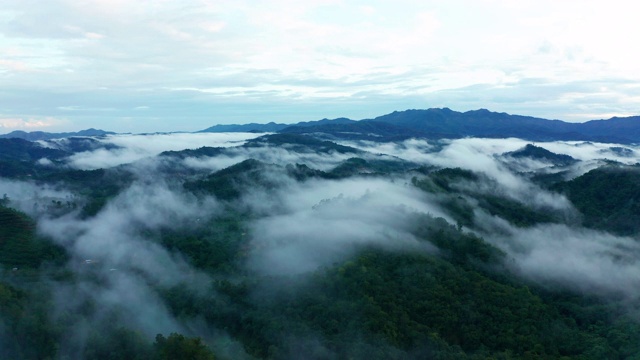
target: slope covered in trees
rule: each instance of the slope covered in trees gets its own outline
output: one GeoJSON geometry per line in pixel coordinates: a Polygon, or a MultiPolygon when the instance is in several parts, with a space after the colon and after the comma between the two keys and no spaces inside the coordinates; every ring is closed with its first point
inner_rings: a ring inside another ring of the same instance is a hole
{"type": "Polygon", "coordinates": [[[437,157],[451,156],[453,143],[411,148],[414,143],[375,144],[377,152],[365,150],[369,143],[338,144],[294,134],[275,134],[229,148],[208,147],[163,153],[156,157],[110,169],[84,170],[55,165],[23,182],[20,177],[2,177],[0,186],[42,187],[44,196],[21,199],[9,193],[0,206],[0,357],[23,359],[69,358],[88,359],[318,359],[347,358],[396,359],[540,359],[632,359],[640,357],[640,333],[637,265],[640,261],[637,166],[605,165],[567,179],[558,178],[550,191],[503,166],[504,158],[532,158],[551,163],[555,171],[578,172],[580,161],[530,145],[504,156],[478,158],[484,166],[442,166],[437,157]],[[562,266],[555,256],[562,255],[574,268],[562,266]],[[407,154],[406,158],[382,153],[407,154]]]}
{"type": "Polygon", "coordinates": [[[557,184],[555,188],[565,193],[572,202],[584,216],[584,225],[590,227],[613,232],[617,234],[633,236],[640,232],[640,172],[640,166],[609,165],[592,170],[585,174],[568,182],[557,184]]]}

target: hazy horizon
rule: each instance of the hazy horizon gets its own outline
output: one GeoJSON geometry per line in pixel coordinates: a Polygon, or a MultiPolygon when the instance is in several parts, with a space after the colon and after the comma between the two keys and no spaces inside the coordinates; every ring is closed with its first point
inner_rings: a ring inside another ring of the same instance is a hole
{"type": "MultiPolygon", "coordinates": [[[[343,116],[339,116],[334,118],[325,118],[309,119],[286,121],[281,122],[273,121],[252,121],[233,123],[215,123],[201,128],[189,130],[153,130],[134,132],[123,132],[107,127],[102,127],[72,128],[56,131],[49,129],[28,128],[12,129],[0,126],[0,135],[8,134],[14,131],[36,132],[41,131],[55,133],[77,132],[91,129],[112,132],[119,134],[127,134],[182,133],[195,133],[219,125],[238,125],[254,123],[259,124],[275,123],[279,124],[292,125],[302,122],[310,122],[322,120],[335,120],[343,118],[347,118],[354,121],[370,120],[376,117],[386,115],[394,112],[398,112],[414,110],[429,110],[427,109],[406,109],[404,110],[395,110],[389,113],[381,114],[368,118],[354,119],[343,116]]],[[[490,109],[479,108],[465,111],[460,111],[453,109],[449,109],[462,113],[469,111],[488,110],[492,112],[499,113],[490,109]]],[[[573,123],[583,123],[595,120],[609,120],[614,117],[604,119],[592,119],[577,121],[573,121],[573,123]]],[[[536,117],[531,115],[510,113],[509,115],[529,116],[536,117]]],[[[541,118],[548,120],[557,120],[569,122],[565,120],[553,118],[541,118]]],[[[640,116],[640,115],[628,115],[631,116],[640,116]]]]}
{"type": "Polygon", "coordinates": [[[118,132],[195,131],[217,124],[251,123],[291,123],[341,117],[364,120],[397,110],[449,107],[461,112],[485,107],[493,111],[574,122],[640,114],[640,74],[638,67],[640,45],[626,40],[637,29],[633,4],[623,1],[532,1],[464,0],[430,3],[408,0],[398,2],[315,0],[302,3],[286,0],[263,3],[244,1],[229,3],[201,0],[152,2],[91,0],[87,1],[62,0],[46,1],[4,0],[0,14],[0,133],[16,130],[57,132],[91,128],[111,129],[118,132]]]}

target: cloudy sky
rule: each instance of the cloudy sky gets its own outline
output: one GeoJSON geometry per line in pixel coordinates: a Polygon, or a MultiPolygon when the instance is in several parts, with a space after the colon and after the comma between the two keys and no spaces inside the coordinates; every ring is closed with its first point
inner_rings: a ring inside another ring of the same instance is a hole
{"type": "Polygon", "coordinates": [[[279,0],[0,0],[0,134],[14,130],[73,131],[91,127],[120,132],[195,131],[217,124],[276,121],[286,123],[344,116],[358,120],[410,108],[448,107],[460,111],[482,108],[519,114],[574,121],[640,114],[640,43],[636,41],[637,19],[634,3],[626,0],[567,0],[563,1],[453,0],[441,1],[279,0]]]}

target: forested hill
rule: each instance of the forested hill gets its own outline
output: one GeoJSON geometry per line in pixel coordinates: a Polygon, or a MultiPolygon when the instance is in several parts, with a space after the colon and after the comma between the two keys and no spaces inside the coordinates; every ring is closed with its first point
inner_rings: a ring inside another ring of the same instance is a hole
{"type": "MultiPolygon", "coordinates": [[[[605,120],[594,120],[582,123],[576,123],[495,112],[484,109],[462,112],[455,111],[448,108],[432,108],[424,110],[413,110],[397,111],[371,119],[366,119],[357,121],[346,118],[326,119],[288,124],[271,122],[264,124],[259,123],[239,124],[219,124],[196,132],[202,133],[239,132],[250,132],[257,133],[274,132],[310,135],[327,139],[385,141],[396,141],[412,138],[435,139],[452,139],[468,137],[505,138],[513,137],[533,141],[589,141],[624,144],[640,143],[640,116],[622,117],[615,117],[605,120]]],[[[33,141],[63,138],[112,135],[117,133],[102,130],[88,129],[77,132],[56,133],[15,131],[0,135],[0,138],[18,138],[33,141]]]]}
{"type": "MultiPolygon", "coordinates": [[[[222,142],[228,134],[168,134],[161,137],[171,151],[132,157],[144,145],[157,150],[159,138],[140,135],[131,142],[110,143],[110,139],[70,138],[63,141],[31,142],[19,139],[0,139],[0,359],[403,359],[640,359],[640,151],[640,147],[581,142],[531,143],[517,139],[406,140],[385,143],[370,141],[331,141],[293,132],[262,135],[247,134],[222,142]],[[131,160],[115,165],[107,159],[125,157],[131,160]],[[205,138],[214,148],[188,141],[205,138]],[[170,147],[181,140],[193,147],[170,147]]],[[[402,126],[384,122],[342,122],[345,127],[379,124],[398,130],[402,126]]]]}
{"type": "Polygon", "coordinates": [[[432,139],[474,137],[502,138],[513,137],[534,141],[579,140],[629,144],[640,142],[640,116],[621,118],[616,117],[606,120],[595,120],[582,123],[575,123],[494,112],[485,109],[463,112],[459,112],[446,108],[430,108],[432,109],[398,111],[371,119],[356,121],[343,118],[332,120],[325,119],[318,121],[304,122],[290,125],[280,124],[217,125],[201,131],[203,132],[279,132],[305,134],[323,134],[329,137],[344,139],[390,140],[413,138],[427,138],[432,139]]]}

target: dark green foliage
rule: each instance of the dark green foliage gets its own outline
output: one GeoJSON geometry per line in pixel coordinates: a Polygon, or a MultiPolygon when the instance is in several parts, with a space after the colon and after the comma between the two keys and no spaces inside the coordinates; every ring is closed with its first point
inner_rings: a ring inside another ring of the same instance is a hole
{"type": "MultiPolygon", "coordinates": [[[[483,175],[462,169],[416,168],[413,185],[429,193],[458,224],[428,215],[407,214],[407,229],[423,248],[387,250],[372,246],[354,246],[352,256],[309,274],[270,276],[252,271],[247,263],[261,244],[250,241],[251,221],[261,215],[238,210],[233,201],[253,190],[281,190],[288,182],[370,175],[405,175],[414,165],[405,162],[364,156],[349,158],[328,173],[299,164],[282,167],[251,159],[203,177],[183,177],[184,187],[198,195],[213,194],[221,200],[221,212],[137,234],[183,259],[199,271],[198,281],[149,285],[178,323],[185,324],[190,336],[203,328],[207,344],[216,345],[217,331],[229,335],[250,357],[276,359],[302,358],[307,359],[517,359],[564,358],[587,359],[634,359],[640,355],[640,324],[630,313],[637,301],[596,297],[530,283],[510,273],[510,260],[503,252],[468,230],[474,227],[474,210],[479,209],[523,227],[559,220],[555,214],[486,190],[493,184],[483,175]]],[[[53,286],[85,286],[80,281],[90,276],[96,283],[112,281],[97,274],[70,273],[65,252],[35,234],[35,223],[24,214],[9,208],[11,199],[0,199],[0,262],[5,268],[0,274],[0,358],[15,359],[214,359],[203,339],[175,333],[149,338],[123,324],[119,310],[102,309],[96,299],[73,299],[81,304],[62,314],[55,313],[53,286]],[[77,327],[97,318],[101,320],[82,328],[83,336],[77,340],[68,334],[78,334],[77,327]]],[[[637,168],[614,167],[596,171],[559,186],[585,215],[585,223],[593,227],[637,226],[637,168]],[[608,223],[596,222],[605,215],[608,223]]],[[[89,200],[83,209],[85,217],[98,213],[102,206],[134,181],[134,176],[124,168],[91,171],[59,170],[33,172],[34,181],[65,184],[89,200]]],[[[290,134],[264,137],[246,146],[283,146],[296,151],[353,152],[330,143],[290,134]]],[[[217,156],[222,149],[204,148],[163,155],[172,157],[217,156]]],[[[637,234],[637,228],[620,228],[624,230],[637,234]]],[[[67,205],[54,201],[52,207],[67,205]]],[[[131,276],[145,276],[133,270],[131,276]]]]}
{"type": "Polygon", "coordinates": [[[171,360],[175,359],[190,360],[214,360],[215,358],[214,354],[209,350],[207,346],[203,344],[200,338],[188,338],[183,335],[175,333],[171,333],[167,338],[160,334],[156,335],[156,340],[154,344],[155,352],[158,354],[157,359],[162,360],[171,360]]]}
{"type": "Polygon", "coordinates": [[[47,158],[50,160],[59,159],[71,154],[57,149],[47,148],[43,147],[36,143],[16,138],[11,138],[9,139],[0,139],[0,160],[5,160],[31,162],[32,163],[42,158],[47,158]]]}
{"type": "Polygon", "coordinates": [[[517,288],[497,283],[476,272],[457,268],[433,257],[414,255],[393,255],[374,252],[363,254],[356,260],[329,272],[325,281],[350,289],[346,296],[356,298],[367,330],[373,333],[382,335],[390,344],[408,350],[426,341],[436,344],[440,338],[450,346],[459,346],[465,351],[473,353],[485,348],[494,354],[509,350],[517,354],[533,350],[543,333],[537,328],[548,310],[541,301],[524,288],[517,288]]]}
{"type": "Polygon", "coordinates": [[[605,230],[621,235],[630,235],[637,234],[640,229],[640,166],[627,166],[611,165],[595,169],[577,178],[570,181],[556,184],[553,189],[565,193],[569,199],[584,216],[584,225],[588,227],[605,230]]]}
{"type": "Polygon", "coordinates": [[[263,175],[269,168],[281,170],[275,165],[270,166],[254,159],[249,159],[239,163],[218,171],[210,175],[206,179],[187,182],[184,185],[185,189],[194,192],[201,192],[213,194],[218,198],[224,200],[232,200],[238,198],[241,194],[246,185],[257,186],[261,185],[266,187],[273,186],[270,180],[263,175]]]}
{"type": "Polygon", "coordinates": [[[0,359],[53,359],[56,352],[59,334],[57,330],[49,320],[48,313],[51,304],[47,302],[46,295],[33,291],[29,293],[6,284],[0,283],[0,359]]]}
{"type": "Polygon", "coordinates": [[[470,205],[469,201],[467,201],[465,197],[459,196],[451,196],[446,198],[441,201],[441,205],[447,210],[455,221],[458,226],[474,227],[474,213],[474,207],[470,205]]]}
{"type": "Polygon", "coordinates": [[[310,168],[304,164],[288,165],[284,167],[266,163],[253,159],[249,159],[216,172],[200,180],[188,181],[184,183],[185,189],[195,193],[206,193],[215,195],[219,199],[231,201],[238,198],[247,188],[256,188],[271,189],[280,186],[279,179],[287,176],[299,181],[303,181],[310,178],[339,179],[357,175],[373,176],[375,175],[382,176],[394,171],[403,171],[411,168],[411,164],[401,161],[377,159],[369,161],[361,158],[353,157],[343,162],[330,171],[326,172],[310,168]],[[277,175],[268,177],[269,173],[277,175]]]}
{"type": "MultiPolygon", "coordinates": [[[[44,183],[64,186],[90,201],[84,205],[83,212],[84,216],[93,216],[102,208],[104,204],[132,182],[134,175],[122,168],[87,170],[74,170],[60,165],[63,158],[71,155],[71,152],[50,148],[43,147],[36,143],[16,138],[0,139],[0,177],[32,181],[36,183],[44,183]],[[53,166],[38,165],[37,161],[45,157],[54,162],[53,166]]],[[[89,147],[96,146],[95,140],[81,139],[69,140],[71,146],[85,146],[89,147]]],[[[75,209],[78,204],[69,204],[69,210],[75,209]]],[[[105,148],[112,148],[108,145],[104,145],[105,148]]]]}
{"type": "Polygon", "coordinates": [[[354,157],[346,160],[324,175],[325,178],[345,178],[358,175],[373,176],[383,176],[390,173],[403,172],[408,170],[414,167],[414,164],[399,160],[376,159],[366,160],[362,158],[354,157]]]}
{"type": "Polygon", "coordinates": [[[192,157],[211,157],[218,156],[224,153],[225,149],[217,147],[201,147],[197,149],[189,149],[178,151],[166,151],[162,152],[159,156],[166,157],[177,157],[182,159],[192,157]]]}
{"type": "MultiPolygon", "coordinates": [[[[74,153],[89,151],[93,151],[99,149],[112,150],[122,148],[112,143],[106,142],[101,141],[96,138],[92,137],[68,137],[63,140],[48,140],[47,142],[51,146],[55,148],[59,148],[69,152],[74,153]]],[[[86,135],[89,136],[98,136],[96,135],[86,135]]]]}
{"type": "Polygon", "coordinates": [[[222,328],[241,341],[248,353],[259,358],[293,358],[302,354],[307,358],[451,358],[558,358],[563,356],[587,359],[599,359],[605,354],[610,358],[621,359],[638,353],[638,344],[633,340],[640,336],[640,324],[630,321],[625,316],[611,317],[618,311],[605,301],[590,300],[574,293],[561,296],[555,292],[535,292],[507,273],[497,273],[503,258],[502,252],[472,234],[462,232],[442,219],[419,217],[414,220],[419,225],[414,231],[417,236],[436,245],[441,250],[438,256],[421,253],[391,253],[373,249],[364,249],[350,260],[316,272],[310,279],[291,276],[262,277],[258,274],[243,276],[233,283],[225,280],[216,282],[213,290],[207,290],[206,295],[187,295],[186,288],[176,288],[166,293],[165,297],[175,313],[185,317],[204,316],[210,323],[222,328]]]}
{"type": "Polygon", "coordinates": [[[461,265],[468,265],[471,263],[500,264],[505,253],[487,243],[481,238],[471,233],[465,233],[442,218],[433,218],[426,216],[420,216],[415,222],[418,227],[414,230],[415,235],[432,243],[442,250],[444,254],[451,262],[461,265]]]}
{"type": "Polygon", "coordinates": [[[119,326],[111,320],[87,324],[86,337],[79,338],[68,338],[69,334],[78,334],[76,327],[84,323],[81,313],[67,313],[63,319],[53,322],[51,311],[54,305],[50,301],[49,289],[40,285],[25,291],[0,282],[0,359],[31,359],[36,360],[66,358],[122,360],[200,359],[215,359],[214,355],[202,342],[200,338],[191,338],[178,334],[171,334],[168,338],[158,335],[155,343],[138,332],[119,326]]]}
{"type": "Polygon", "coordinates": [[[64,250],[58,246],[46,240],[36,237],[35,232],[35,223],[25,214],[13,209],[0,205],[0,265],[9,268],[36,268],[46,261],[52,261],[61,262],[67,259],[64,250]]]}
{"type": "Polygon", "coordinates": [[[185,337],[183,334],[173,333],[166,337],[161,334],[157,335],[153,344],[148,341],[139,333],[123,328],[117,328],[110,331],[92,331],[87,341],[82,359],[91,360],[173,360],[178,359],[183,360],[212,360],[216,358],[211,350],[198,338],[185,337]]]}
{"type": "Polygon", "coordinates": [[[506,196],[473,190],[473,187],[459,186],[466,184],[474,184],[480,182],[491,184],[492,180],[468,170],[457,168],[445,168],[439,170],[428,172],[426,177],[412,179],[413,185],[427,192],[444,195],[440,200],[441,205],[449,211],[458,224],[470,227],[474,225],[474,208],[467,199],[473,199],[477,206],[492,215],[500,217],[519,227],[527,227],[542,223],[559,222],[561,217],[552,211],[533,208],[506,196]]]}
{"type": "Polygon", "coordinates": [[[263,136],[248,141],[244,146],[247,147],[254,147],[270,145],[271,146],[286,146],[287,149],[298,152],[307,152],[311,151],[319,153],[328,153],[332,152],[341,153],[349,153],[358,154],[362,151],[351,147],[340,145],[330,141],[321,141],[309,136],[293,134],[273,134],[263,136]]]}
{"type": "MultiPolygon", "coordinates": [[[[134,175],[122,168],[87,170],[76,170],[58,166],[39,166],[33,161],[18,161],[14,159],[0,160],[0,177],[32,181],[38,184],[43,183],[58,185],[62,185],[68,189],[73,191],[81,198],[85,198],[89,201],[82,207],[83,215],[88,217],[96,214],[108,200],[114,197],[134,180],[134,175]]],[[[74,210],[79,204],[73,203],[68,206],[70,210],[74,210]]],[[[24,141],[19,139],[9,139],[19,141],[24,141]]]]}
{"type": "Polygon", "coordinates": [[[21,179],[32,177],[34,173],[34,164],[30,162],[23,161],[9,160],[0,160],[0,177],[8,178],[21,179]]]}
{"type": "Polygon", "coordinates": [[[117,328],[111,331],[104,331],[104,329],[96,330],[92,330],[88,338],[84,351],[83,358],[87,360],[135,360],[164,359],[153,347],[142,335],[138,333],[125,328],[117,328]]]}
{"type": "Polygon", "coordinates": [[[570,171],[566,170],[565,171],[561,171],[549,173],[540,173],[534,174],[529,178],[532,182],[546,189],[552,188],[556,184],[566,181],[567,177],[571,176],[570,171]]]}
{"type": "Polygon", "coordinates": [[[302,181],[306,180],[310,178],[326,178],[327,174],[323,171],[315,169],[310,168],[305,164],[300,164],[296,163],[295,165],[289,164],[285,167],[288,175],[298,181],[302,181]]]}
{"type": "Polygon", "coordinates": [[[363,172],[367,171],[367,161],[361,158],[350,158],[334,168],[329,174],[333,177],[338,178],[344,178],[359,174],[363,172]]]}
{"type": "MultiPolygon", "coordinates": [[[[640,325],[632,322],[612,322],[604,315],[610,310],[603,308],[592,312],[590,303],[580,303],[579,299],[564,299],[573,307],[568,312],[561,300],[537,295],[525,286],[495,277],[478,270],[458,266],[433,256],[422,254],[393,254],[375,250],[366,250],[351,260],[314,274],[312,281],[300,282],[288,277],[263,279],[255,283],[251,281],[235,285],[228,283],[218,285],[220,293],[214,303],[195,312],[204,312],[209,320],[222,326],[242,342],[249,353],[260,358],[289,358],[299,356],[290,352],[296,343],[308,343],[308,358],[426,358],[558,358],[563,356],[587,359],[598,359],[605,354],[608,358],[619,359],[638,353],[638,346],[635,340],[640,334],[640,325]],[[256,288],[261,297],[256,301],[247,302],[248,288],[256,288]],[[280,290],[270,295],[261,285],[280,290]]],[[[193,306],[198,301],[190,300],[184,303],[193,306]]]]}
{"type": "Polygon", "coordinates": [[[478,176],[476,174],[469,170],[458,168],[445,168],[435,172],[435,174],[439,176],[450,180],[461,179],[472,181],[478,180],[478,176]]]}
{"type": "Polygon", "coordinates": [[[54,183],[64,184],[68,188],[76,192],[82,198],[86,198],[87,202],[83,204],[81,215],[84,217],[90,217],[95,215],[103,208],[105,204],[133,182],[134,178],[133,174],[121,168],[114,168],[112,169],[80,170],[61,170],[43,177],[39,180],[54,183]]]}
{"type": "Polygon", "coordinates": [[[484,195],[482,196],[478,196],[479,206],[486,210],[489,214],[498,216],[508,221],[514,225],[521,227],[527,227],[542,223],[546,223],[557,222],[558,220],[553,214],[552,212],[546,212],[533,209],[519,202],[509,198],[492,195],[484,195]]]}
{"type": "Polygon", "coordinates": [[[440,188],[448,192],[453,191],[451,185],[458,182],[465,181],[478,181],[478,176],[471,171],[459,168],[445,168],[436,171],[430,174],[430,178],[432,182],[440,188]]]}
{"type": "Polygon", "coordinates": [[[468,181],[478,181],[478,176],[471,171],[459,168],[447,168],[434,170],[429,168],[422,168],[417,171],[428,176],[424,177],[413,177],[412,180],[413,185],[429,193],[452,193],[456,191],[452,186],[458,183],[468,181]]]}
{"type": "Polygon", "coordinates": [[[246,249],[248,237],[241,221],[236,217],[227,217],[207,221],[207,219],[195,219],[193,228],[164,229],[160,235],[160,241],[168,250],[178,252],[186,257],[195,267],[216,273],[230,273],[235,270],[236,263],[240,254],[246,249]]]}
{"type": "Polygon", "coordinates": [[[551,162],[555,165],[562,166],[566,166],[571,165],[579,161],[568,155],[562,154],[556,154],[552,152],[541,147],[536,146],[528,143],[525,147],[519,150],[502,154],[515,158],[529,158],[533,159],[546,161],[551,162]]]}

